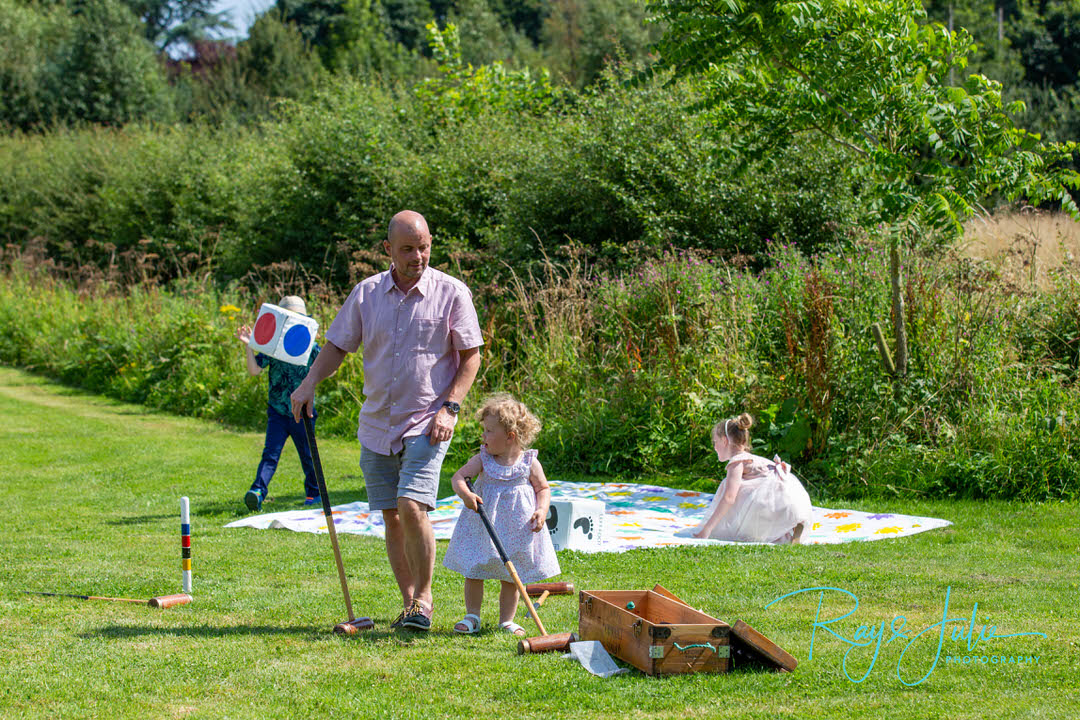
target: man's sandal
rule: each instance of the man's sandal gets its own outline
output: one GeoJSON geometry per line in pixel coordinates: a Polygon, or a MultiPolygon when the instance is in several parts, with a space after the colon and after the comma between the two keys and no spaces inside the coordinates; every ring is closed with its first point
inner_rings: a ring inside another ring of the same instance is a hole
{"type": "Polygon", "coordinates": [[[519,637],[525,637],[526,633],[525,629],[514,621],[508,621],[506,622],[502,622],[499,627],[506,632],[519,637]]]}
{"type": "Polygon", "coordinates": [[[469,613],[464,616],[459,622],[454,625],[453,629],[455,633],[467,635],[480,633],[481,623],[480,617],[475,614],[469,613]]]}

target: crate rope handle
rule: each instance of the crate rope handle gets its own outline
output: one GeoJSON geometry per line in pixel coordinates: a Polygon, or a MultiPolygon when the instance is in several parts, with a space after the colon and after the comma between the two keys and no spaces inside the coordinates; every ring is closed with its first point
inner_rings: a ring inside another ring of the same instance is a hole
{"type": "Polygon", "coordinates": [[[708,643],[694,644],[683,646],[677,643],[673,643],[674,648],[684,652],[690,649],[697,648],[707,648],[711,650],[715,653],[718,653],[718,649],[711,644],[708,643]]]}

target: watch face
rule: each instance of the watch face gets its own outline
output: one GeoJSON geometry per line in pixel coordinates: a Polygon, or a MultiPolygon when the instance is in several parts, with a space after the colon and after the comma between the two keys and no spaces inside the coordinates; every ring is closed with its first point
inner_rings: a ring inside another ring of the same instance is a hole
{"type": "Polygon", "coordinates": [[[447,408],[452,413],[457,415],[460,411],[460,406],[457,402],[448,401],[443,403],[443,406],[447,408]]]}

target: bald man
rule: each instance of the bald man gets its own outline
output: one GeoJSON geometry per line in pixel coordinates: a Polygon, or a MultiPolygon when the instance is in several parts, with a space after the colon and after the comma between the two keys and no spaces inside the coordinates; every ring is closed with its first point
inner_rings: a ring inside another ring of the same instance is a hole
{"type": "Polygon", "coordinates": [[[353,289],[325,335],[326,345],[291,398],[293,414],[298,421],[302,412],[311,413],[316,385],[335,372],[347,354],[363,348],[364,402],[360,412],[357,435],[361,445],[361,465],[371,510],[383,513],[388,558],[402,596],[403,610],[390,626],[430,630],[433,608],[431,585],[435,558],[435,541],[428,514],[436,505],[441,466],[453,434],[461,403],[475,380],[480,364],[481,332],[469,289],[459,280],[428,266],[432,239],[425,218],[413,211],[401,211],[391,219],[384,247],[391,260],[390,269],[361,281],[353,289]]]}

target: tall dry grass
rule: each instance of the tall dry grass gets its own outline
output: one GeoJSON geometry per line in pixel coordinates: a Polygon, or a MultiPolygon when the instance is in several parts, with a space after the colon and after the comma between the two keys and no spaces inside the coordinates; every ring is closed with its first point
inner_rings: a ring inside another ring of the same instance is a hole
{"type": "Polygon", "coordinates": [[[960,251],[968,257],[988,261],[997,267],[1003,279],[1026,291],[1046,291],[1053,287],[1055,276],[1066,273],[1074,277],[1080,274],[1080,224],[1063,213],[1048,213],[1029,208],[1004,214],[977,218],[967,224],[960,251]]]}

